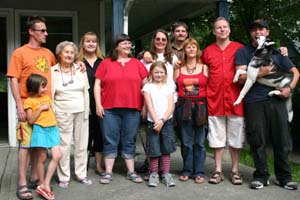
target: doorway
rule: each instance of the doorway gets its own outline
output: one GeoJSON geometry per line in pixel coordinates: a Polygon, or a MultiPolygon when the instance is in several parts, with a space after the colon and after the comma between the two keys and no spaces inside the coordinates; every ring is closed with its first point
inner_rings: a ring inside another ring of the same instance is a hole
{"type": "Polygon", "coordinates": [[[0,146],[4,146],[8,145],[8,100],[7,102],[8,97],[7,92],[7,77],[6,79],[7,66],[8,62],[7,61],[7,22],[7,18],[4,16],[0,16],[0,67],[0,146]]]}

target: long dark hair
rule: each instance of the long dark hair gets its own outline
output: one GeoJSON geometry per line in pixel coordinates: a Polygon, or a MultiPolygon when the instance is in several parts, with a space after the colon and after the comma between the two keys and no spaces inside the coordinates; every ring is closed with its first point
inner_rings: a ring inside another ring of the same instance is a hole
{"type": "Polygon", "coordinates": [[[116,49],[119,43],[124,41],[128,41],[132,42],[131,38],[127,35],[123,33],[117,35],[116,36],[113,41],[112,44],[110,52],[110,56],[111,60],[116,61],[118,58],[118,53],[116,49]]]}
{"type": "Polygon", "coordinates": [[[35,95],[39,93],[39,90],[40,86],[46,86],[47,84],[47,80],[44,76],[37,74],[32,74],[27,78],[26,83],[26,87],[27,91],[29,94],[30,95],[35,95]]]}
{"type": "Polygon", "coordinates": [[[167,42],[166,48],[164,54],[164,56],[167,62],[169,62],[171,65],[173,62],[173,54],[171,49],[170,42],[168,37],[168,33],[163,29],[157,29],[154,33],[152,37],[152,38],[150,46],[150,51],[154,58],[155,59],[157,59],[157,55],[156,50],[154,43],[157,33],[162,33],[166,36],[167,42]]]}

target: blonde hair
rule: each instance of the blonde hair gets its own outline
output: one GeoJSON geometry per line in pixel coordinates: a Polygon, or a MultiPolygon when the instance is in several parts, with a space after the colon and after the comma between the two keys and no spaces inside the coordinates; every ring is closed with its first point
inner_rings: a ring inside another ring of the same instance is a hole
{"type": "Polygon", "coordinates": [[[167,69],[164,62],[160,61],[155,61],[155,62],[151,64],[149,71],[149,82],[153,83],[154,79],[153,81],[153,74],[152,76],[153,71],[156,67],[159,68],[163,69],[165,72],[165,76],[163,80],[161,81],[164,83],[168,82],[167,81],[167,69]]]}
{"type": "Polygon", "coordinates": [[[97,36],[94,32],[87,32],[81,37],[79,47],[78,59],[79,61],[83,61],[84,59],[84,50],[83,46],[85,38],[88,36],[96,37],[95,38],[97,43],[96,48],[96,49],[95,53],[97,58],[105,59],[103,58],[105,58],[103,54],[100,49],[100,42],[97,36]]]}
{"type": "Polygon", "coordinates": [[[201,53],[202,53],[199,46],[198,42],[193,38],[190,38],[186,39],[183,43],[183,45],[182,50],[183,48],[182,55],[181,66],[182,66],[186,65],[187,61],[187,57],[185,51],[186,46],[191,45],[196,45],[197,49],[196,58],[197,63],[202,63],[201,60],[201,53]]]}

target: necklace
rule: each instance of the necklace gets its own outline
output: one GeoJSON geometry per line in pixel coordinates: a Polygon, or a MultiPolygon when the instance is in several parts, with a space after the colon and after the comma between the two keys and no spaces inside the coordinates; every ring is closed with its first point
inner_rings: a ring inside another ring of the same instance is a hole
{"type": "Polygon", "coordinates": [[[188,74],[193,74],[196,68],[197,64],[197,62],[193,68],[188,68],[188,65],[186,65],[186,70],[188,74]]]}
{"type": "Polygon", "coordinates": [[[64,82],[63,73],[61,66],[60,65],[60,70],[63,84],[62,82],[62,86],[66,87],[69,83],[70,84],[74,83],[73,79],[73,75],[72,68],[73,68],[71,65],[71,71],[70,69],[71,75],[71,80],[67,81],[69,82],[64,82]]]}

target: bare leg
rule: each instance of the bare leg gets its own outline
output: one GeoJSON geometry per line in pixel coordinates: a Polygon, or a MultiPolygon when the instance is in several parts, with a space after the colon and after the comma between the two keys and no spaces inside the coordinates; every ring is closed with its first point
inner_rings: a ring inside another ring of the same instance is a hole
{"type": "Polygon", "coordinates": [[[38,168],[38,159],[39,155],[37,154],[39,154],[36,148],[32,148],[30,151],[30,156],[31,168],[30,177],[30,181],[35,181],[39,179],[38,168]]]}
{"type": "Polygon", "coordinates": [[[231,147],[229,147],[230,155],[231,155],[232,167],[232,172],[238,172],[238,166],[240,154],[240,149],[235,148],[231,147]]]}
{"type": "Polygon", "coordinates": [[[28,184],[27,183],[26,178],[26,174],[29,162],[29,151],[31,151],[27,148],[21,148],[19,149],[18,160],[18,164],[19,170],[18,168],[19,176],[19,184],[20,186],[28,184]]]}
{"type": "Polygon", "coordinates": [[[106,173],[112,173],[113,165],[114,167],[115,158],[107,158],[106,157],[105,162],[106,173]]]}
{"type": "Polygon", "coordinates": [[[47,158],[46,153],[47,149],[45,148],[37,148],[33,151],[35,151],[35,154],[39,155],[36,157],[37,161],[37,171],[40,183],[40,185],[44,185],[45,179],[44,181],[45,177],[45,162],[47,158]]]}
{"type": "Polygon", "coordinates": [[[135,172],[134,171],[134,159],[125,159],[125,163],[129,173],[135,172]]]}
{"type": "Polygon", "coordinates": [[[220,148],[215,148],[214,150],[215,166],[215,171],[222,172],[222,159],[224,152],[224,147],[220,148]]]}
{"type": "Polygon", "coordinates": [[[51,191],[50,183],[53,175],[57,167],[58,163],[62,156],[59,146],[54,146],[56,147],[51,148],[52,159],[49,164],[47,170],[46,177],[45,175],[44,187],[49,191],[51,191]]]}
{"type": "Polygon", "coordinates": [[[96,167],[96,171],[100,172],[100,173],[104,171],[102,167],[102,154],[99,152],[95,152],[95,159],[96,167]]]}

